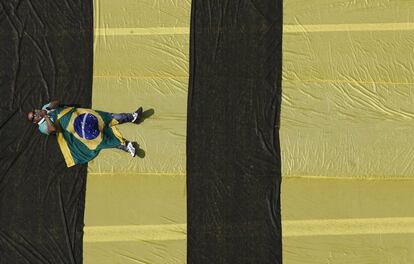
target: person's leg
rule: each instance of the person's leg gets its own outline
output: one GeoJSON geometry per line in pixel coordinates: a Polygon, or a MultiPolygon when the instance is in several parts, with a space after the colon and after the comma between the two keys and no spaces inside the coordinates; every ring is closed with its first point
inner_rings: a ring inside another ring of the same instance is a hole
{"type": "Polygon", "coordinates": [[[123,151],[130,153],[133,157],[137,156],[141,158],[144,158],[145,156],[145,152],[144,150],[140,148],[139,144],[136,142],[132,142],[126,140],[124,141],[126,142],[115,147],[123,151]]]}
{"type": "Polygon", "coordinates": [[[136,151],[136,149],[133,143],[134,142],[131,142],[127,140],[126,139],[124,144],[121,144],[115,147],[131,154],[132,157],[135,157],[137,149],[136,151]]]}
{"type": "Polygon", "coordinates": [[[120,124],[128,122],[131,122],[133,120],[133,116],[132,113],[111,113],[112,118],[116,119],[120,124]]]}
{"type": "Polygon", "coordinates": [[[133,113],[111,113],[112,118],[116,119],[120,124],[128,122],[138,123],[140,120],[141,119],[143,110],[141,106],[140,108],[133,113]]]}

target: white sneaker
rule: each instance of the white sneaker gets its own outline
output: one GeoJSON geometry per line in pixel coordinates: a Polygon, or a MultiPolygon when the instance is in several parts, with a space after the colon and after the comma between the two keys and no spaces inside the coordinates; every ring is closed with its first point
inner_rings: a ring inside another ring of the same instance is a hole
{"type": "Polygon", "coordinates": [[[128,142],[126,146],[128,151],[131,155],[133,157],[135,157],[136,153],[136,149],[131,142],[128,142]]]}
{"type": "Polygon", "coordinates": [[[139,123],[141,120],[143,112],[143,108],[141,107],[140,107],[133,113],[132,114],[133,118],[131,122],[134,123],[139,123]]]}

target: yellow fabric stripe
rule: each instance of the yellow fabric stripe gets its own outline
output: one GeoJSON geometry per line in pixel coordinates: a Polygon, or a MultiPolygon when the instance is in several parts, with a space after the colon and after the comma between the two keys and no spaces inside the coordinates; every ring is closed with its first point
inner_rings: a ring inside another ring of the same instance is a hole
{"type": "MultiPolygon", "coordinates": [[[[358,235],[381,234],[414,234],[414,217],[402,217],[400,218],[379,218],[345,219],[328,219],[306,220],[287,220],[282,222],[283,237],[323,236],[328,235],[358,235]]],[[[177,240],[185,240],[187,235],[187,224],[171,224],[167,225],[139,225],[117,226],[99,226],[85,227],[84,242],[89,243],[101,242],[138,241],[154,241],[177,240]]]]}
{"type": "Polygon", "coordinates": [[[379,218],[345,219],[302,220],[297,220],[285,221],[282,223],[283,227],[283,236],[287,237],[306,236],[337,235],[349,235],[382,234],[403,234],[414,233],[414,217],[397,217],[395,218],[379,218]]]}
{"type": "Polygon", "coordinates": [[[345,32],[352,31],[401,31],[414,30],[414,23],[364,23],[362,24],[331,24],[309,25],[284,25],[283,28],[284,33],[297,33],[320,32],[332,32],[347,31],[345,32]]]}
{"type": "MultiPolygon", "coordinates": [[[[299,33],[322,32],[337,32],[344,31],[348,32],[353,31],[407,31],[414,30],[414,23],[364,23],[360,24],[330,24],[308,25],[283,25],[283,33],[299,33]]],[[[154,27],[150,28],[95,28],[95,36],[111,36],[134,35],[187,35],[191,32],[189,27],[154,27]]]]}
{"type": "Polygon", "coordinates": [[[181,240],[186,239],[186,224],[169,224],[165,225],[139,225],[117,226],[100,226],[84,227],[84,242],[103,242],[126,241],[130,241],[149,240],[153,241],[170,240],[181,240]]]}
{"type": "Polygon", "coordinates": [[[187,27],[154,27],[150,28],[95,28],[95,30],[94,34],[97,36],[108,36],[129,35],[178,35],[176,34],[184,35],[188,35],[189,33],[189,28],[187,27]]]}
{"type": "MultiPolygon", "coordinates": [[[[281,177],[286,180],[291,179],[295,179],[318,180],[359,180],[363,181],[367,180],[378,181],[413,181],[414,179],[413,177],[393,176],[358,176],[360,177],[354,176],[332,176],[310,175],[286,175],[281,177]]],[[[93,176],[116,175],[114,174],[125,175],[156,175],[175,176],[186,175],[186,172],[144,172],[126,172],[120,171],[118,172],[89,172],[88,175],[93,176]]]]}
{"type": "MultiPolygon", "coordinates": [[[[282,79],[284,82],[303,83],[328,83],[326,84],[334,83],[355,84],[355,85],[366,84],[372,84],[376,85],[380,84],[393,85],[410,85],[414,84],[414,82],[405,82],[385,81],[377,80],[373,81],[363,80],[351,80],[347,79],[343,80],[337,79],[287,79],[286,77],[282,79]]],[[[121,79],[121,76],[117,77],[121,79]]]]}
{"type": "Polygon", "coordinates": [[[189,76],[188,74],[184,76],[175,76],[167,75],[161,76],[163,75],[157,75],[155,76],[154,74],[150,76],[143,76],[145,75],[138,76],[128,75],[125,74],[121,75],[95,75],[92,77],[97,79],[99,78],[104,79],[108,79],[112,78],[117,79],[128,79],[143,80],[150,79],[152,80],[157,79],[161,80],[166,79],[168,80],[173,79],[183,79],[187,80],[189,76]]]}
{"type": "Polygon", "coordinates": [[[187,174],[184,172],[176,172],[178,173],[172,172],[138,172],[140,171],[134,172],[127,172],[119,171],[116,171],[112,172],[89,172],[88,175],[94,176],[103,175],[101,176],[108,175],[151,175],[172,176],[184,176],[187,174]]]}
{"type": "MultiPolygon", "coordinates": [[[[64,158],[68,168],[75,165],[75,163],[70,151],[67,143],[65,139],[64,138],[62,133],[57,132],[57,140],[64,158]]],[[[59,113],[59,114],[55,122],[53,123],[59,128],[57,129],[61,129],[61,128],[58,121],[59,121],[61,117],[65,115],[73,109],[73,107],[69,107],[64,109],[59,113]]]]}
{"type": "Polygon", "coordinates": [[[287,176],[282,176],[284,180],[285,179],[295,179],[316,180],[333,180],[364,181],[413,181],[414,177],[394,176],[381,176],[377,175],[363,176],[342,176],[338,175],[334,176],[308,175],[285,175],[287,176]]]}

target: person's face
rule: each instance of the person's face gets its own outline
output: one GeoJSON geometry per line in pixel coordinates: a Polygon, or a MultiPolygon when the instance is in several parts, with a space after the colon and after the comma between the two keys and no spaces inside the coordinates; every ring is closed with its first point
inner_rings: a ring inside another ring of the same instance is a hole
{"type": "Polygon", "coordinates": [[[35,110],[28,113],[27,116],[28,120],[33,123],[36,124],[42,119],[44,115],[43,110],[41,110],[35,109],[35,110]]]}

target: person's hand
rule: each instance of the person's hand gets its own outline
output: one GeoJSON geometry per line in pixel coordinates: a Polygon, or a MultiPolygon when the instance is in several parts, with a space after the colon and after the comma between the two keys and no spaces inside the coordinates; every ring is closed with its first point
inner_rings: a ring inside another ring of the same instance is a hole
{"type": "Polygon", "coordinates": [[[48,113],[44,110],[38,110],[36,113],[36,115],[41,116],[39,117],[44,118],[47,114],[48,113]]]}

